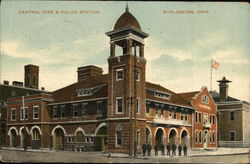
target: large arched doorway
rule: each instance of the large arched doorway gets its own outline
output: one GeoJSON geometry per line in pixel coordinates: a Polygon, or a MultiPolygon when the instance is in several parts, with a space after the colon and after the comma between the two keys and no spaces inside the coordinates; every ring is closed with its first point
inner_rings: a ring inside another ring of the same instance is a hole
{"type": "Polygon", "coordinates": [[[16,129],[11,129],[10,133],[9,137],[10,135],[10,147],[17,147],[17,134],[15,130],[16,129]]]}
{"type": "Polygon", "coordinates": [[[163,143],[164,145],[164,133],[163,129],[159,128],[156,132],[155,139],[155,143],[158,147],[159,150],[160,148],[160,147],[163,143]]]}
{"type": "Polygon", "coordinates": [[[188,132],[185,130],[183,130],[181,134],[181,146],[183,147],[185,145],[189,146],[188,145],[188,132]]]}
{"type": "Polygon", "coordinates": [[[54,149],[59,150],[63,150],[64,146],[64,141],[65,135],[62,129],[61,128],[57,128],[56,130],[55,128],[54,137],[54,149]]]}
{"type": "Polygon", "coordinates": [[[97,132],[96,135],[94,142],[96,152],[97,151],[106,151],[107,145],[107,127],[105,124],[104,126],[100,127],[97,132]]]}
{"type": "Polygon", "coordinates": [[[27,146],[28,142],[28,141],[30,138],[28,134],[28,133],[27,129],[23,127],[24,128],[21,128],[19,132],[20,132],[20,147],[27,147],[28,145],[27,146]]]}
{"type": "Polygon", "coordinates": [[[32,149],[39,149],[41,146],[41,138],[39,130],[36,128],[35,127],[32,131],[32,136],[31,145],[32,149]]]}
{"type": "Polygon", "coordinates": [[[152,144],[152,136],[150,131],[149,128],[146,127],[146,144],[152,144]]]}
{"type": "Polygon", "coordinates": [[[177,140],[177,132],[173,129],[172,129],[169,134],[169,143],[170,145],[175,144],[176,144],[177,140]]]}

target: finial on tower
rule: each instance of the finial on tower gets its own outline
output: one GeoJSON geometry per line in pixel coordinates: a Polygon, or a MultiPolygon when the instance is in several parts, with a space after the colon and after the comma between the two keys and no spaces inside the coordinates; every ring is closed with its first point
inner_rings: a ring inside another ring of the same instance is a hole
{"type": "Polygon", "coordinates": [[[129,12],[128,3],[127,1],[126,4],[126,10],[124,11],[129,12]]]}

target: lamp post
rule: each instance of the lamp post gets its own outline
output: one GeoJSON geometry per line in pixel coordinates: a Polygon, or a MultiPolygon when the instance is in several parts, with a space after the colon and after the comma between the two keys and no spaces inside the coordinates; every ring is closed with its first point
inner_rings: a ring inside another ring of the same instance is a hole
{"type": "Polygon", "coordinates": [[[23,139],[23,143],[24,151],[27,151],[26,138],[26,131],[25,116],[25,107],[24,100],[24,96],[22,96],[22,103],[23,117],[24,130],[23,139]]]}

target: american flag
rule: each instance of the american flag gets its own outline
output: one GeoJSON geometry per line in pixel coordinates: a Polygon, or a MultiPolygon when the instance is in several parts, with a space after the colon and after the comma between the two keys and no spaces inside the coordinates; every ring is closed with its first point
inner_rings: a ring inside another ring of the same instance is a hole
{"type": "Polygon", "coordinates": [[[218,69],[218,68],[220,64],[219,62],[215,61],[212,60],[211,67],[212,68],[218,69]]]}

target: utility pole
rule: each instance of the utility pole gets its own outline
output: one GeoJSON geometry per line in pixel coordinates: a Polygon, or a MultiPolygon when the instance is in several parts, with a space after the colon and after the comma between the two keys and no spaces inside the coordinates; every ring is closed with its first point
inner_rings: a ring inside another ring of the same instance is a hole
{"type": "Polygon", "coordinates": [[[22,96],[22,102],[23,116],[24,130],[23,139],[23,143],[24,151],[27,151],[26,142],[26,131],[27,133],[26,129],[25,118],[25,107],[24,100],[24,96],[22,96]]]}
{"type": "Polygon", "coordinates": [[[134,45],[134,66],[135,64],[134,69],[134,104],[135,102],[134,107],[134,157],[138,156],[137,155],[137,107],[138,109],[137,104],[137,89],[136,82],[137,68],[137,64],[136,49],[136,42],[134,45]]]}

